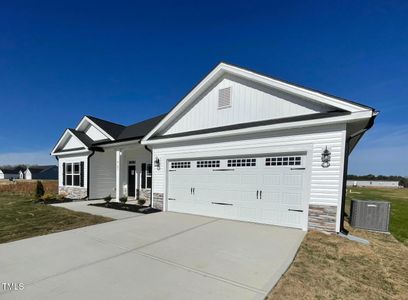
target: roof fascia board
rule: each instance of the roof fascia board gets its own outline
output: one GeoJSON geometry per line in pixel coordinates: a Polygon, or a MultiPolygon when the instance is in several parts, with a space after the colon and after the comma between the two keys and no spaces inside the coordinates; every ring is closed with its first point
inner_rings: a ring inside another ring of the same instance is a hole
{"type": "Polygon", "coordinates": [[[320,93],[296,86],[241,68],[224,63],[220,63],[179,102],[142,140],[143,142],[147,140],[162,127],[180,110],[193,98],[213,82],[225,73],[229,73],[237,76],[246,78],[267,86],[292,94],[327,105],[339,108],[346,111],[355,112],[367,110],[367,108],[325,95],[320,93]]]}
{"type": "MultiPolygon", "coordinates": [[[[68,134],[70,134],[72,139],[72,137],[73,137],[79,141],[84,147],[84,148],[88,149],[88,147],[78,138],[68,129],[66,129],[64,133],[58,141],[56,145],[53,149],[51,153],[51,155],[55,155],[56,151],[56,150],[59,146],[66,136],[68,134]]],[[[64,153],[66,153],[65,151],[64,153]]]]}
{"type": "Polygon", "coordinates": [[[141,139],[137,139],[135,140],[125,141],[112,143],[100,144],[98,144],[99,147],[108,148],[114,148],[114,147],[130,145],[135,144],[140,144],[141,139]]]}
{"type": "Polygon", "coordinates": [[[178,137],[170,138],[162,138],[155,140],[151,140],[141,141],[142,144],[149,145],[166,143],[175,142],[180,142],[185,141],[219,137],[239,135],[255,133],[260,132],[270,131],[274,131],[299,128],[342,123],[346,123],[352,121],[358,121],[358,120],[371,118],[373,113],[371,110],[365,110],[367,111],[356,112],[349,115],[333,117],[321,119],[301,121],[294,122],[288,123],[284,123],[262,126],[253,127],[241,129],[209,133],[178,137]]]}
{"type": "Polygon", "coordinates": [[[50,154],[53,156],[63,156],[75,154],[83,154],[81,153],[85,154],[90,152],[90,150],[88,149],[83,149],[79,150],[72,151],[58,152],[54,152],[50,154]]]}
{"type": "Polygon", "coordinates": [[[112,141],[116,140],[110,135],[94,122],[89,118],[86,116],[83,117],[83,118],[75,129],[78,130],[80,130],[79,129],[85,121],[89,123],[102,133],[104,135],[112,141]]]}

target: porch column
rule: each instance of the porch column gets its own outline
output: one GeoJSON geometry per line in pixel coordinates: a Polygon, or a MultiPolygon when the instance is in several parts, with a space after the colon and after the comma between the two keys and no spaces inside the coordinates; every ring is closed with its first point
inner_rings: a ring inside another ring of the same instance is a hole
{"type": "Polygon", "coordinates": [[[115,201],[119,202],[119,200],[121,196],[121,177],[120,179],[121,169],[122,151],[120,150],[116,150],[116,192],[115,201]]]}

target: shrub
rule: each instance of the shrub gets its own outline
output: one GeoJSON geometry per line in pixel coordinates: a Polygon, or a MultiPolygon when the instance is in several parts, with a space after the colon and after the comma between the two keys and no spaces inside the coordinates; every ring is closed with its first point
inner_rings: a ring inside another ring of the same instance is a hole
{"type": "Polygon", "coordinates": [[[51,201],[56,199],[56,195],[50,193],[46,193],[42,196],[42,200],[45,202],[51,201]]]}
{"type": "Polygon", "coordinates": [[[37,181],[35,193],[36,198],[39,199],[43,197],[45,192],[44,187],[41,181],[37,181]]]}
{"type": "Polygon", "coordinates": [[[66,195],[67,197],[66,193],[61,193],[56,195],[56,200],[60,201],[62,202],[66,200],[66,195]]]}
{"type": "Polygon", "coordinates": [[[139,199],[138,202],[139,205],[144,205],[146,202],[146,200],[144,199],[139,199]]]}
{"type": "Polygon", "coordinates": [[[119,201],[124,204],[127,202],[127,198],[128,197],[124,196],[120,198],[119,201]]]}
{"type": "Polygon", "coordinates": [[[110,195],[109,195],[105,197],[104,200],[107,204],[108,203],[112,200],[112,196],[110,195]]]}

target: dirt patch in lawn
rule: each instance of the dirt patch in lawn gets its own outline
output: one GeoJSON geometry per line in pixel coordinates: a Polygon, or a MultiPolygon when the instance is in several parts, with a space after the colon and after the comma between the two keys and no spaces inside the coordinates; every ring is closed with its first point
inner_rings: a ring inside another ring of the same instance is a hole
{"type": "Polygon", "coordinates": [[[398,241],[391,235],[356,230],[352,229],[350,233],[371,241],[369,245],[364,245],[333,235],[328,235],[317,232],[309,232],[302,244],[292,266],[269,295],[267,299],[408,299],[408,248],[398,241]]]}

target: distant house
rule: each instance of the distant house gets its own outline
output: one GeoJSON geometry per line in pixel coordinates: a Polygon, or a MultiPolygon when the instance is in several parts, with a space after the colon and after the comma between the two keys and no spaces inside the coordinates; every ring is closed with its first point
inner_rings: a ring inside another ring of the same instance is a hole
{"type": "Polygon", "coordinates": [[[360,187],[375,187],[394,188],[398,188],[399,186],[399,181],[391,181],[367,180],[347,180],[347,186],[360,187]]]}
{"type": "Polygon", "coordinates": [[[14,168],[0,168],[0,179],[16,179],[20,178],[19,175],[19,173],[20,169],[14,168]]]}
{"type": "Polygon", "coordinates": [[[46,179],[50,180],[54,179],[58,179],[58,166],[54,165],[49,165],[47,166],[36,166],[28,167],[24,172],[24,179],[29,180],[42,179],[46,179]]]}

